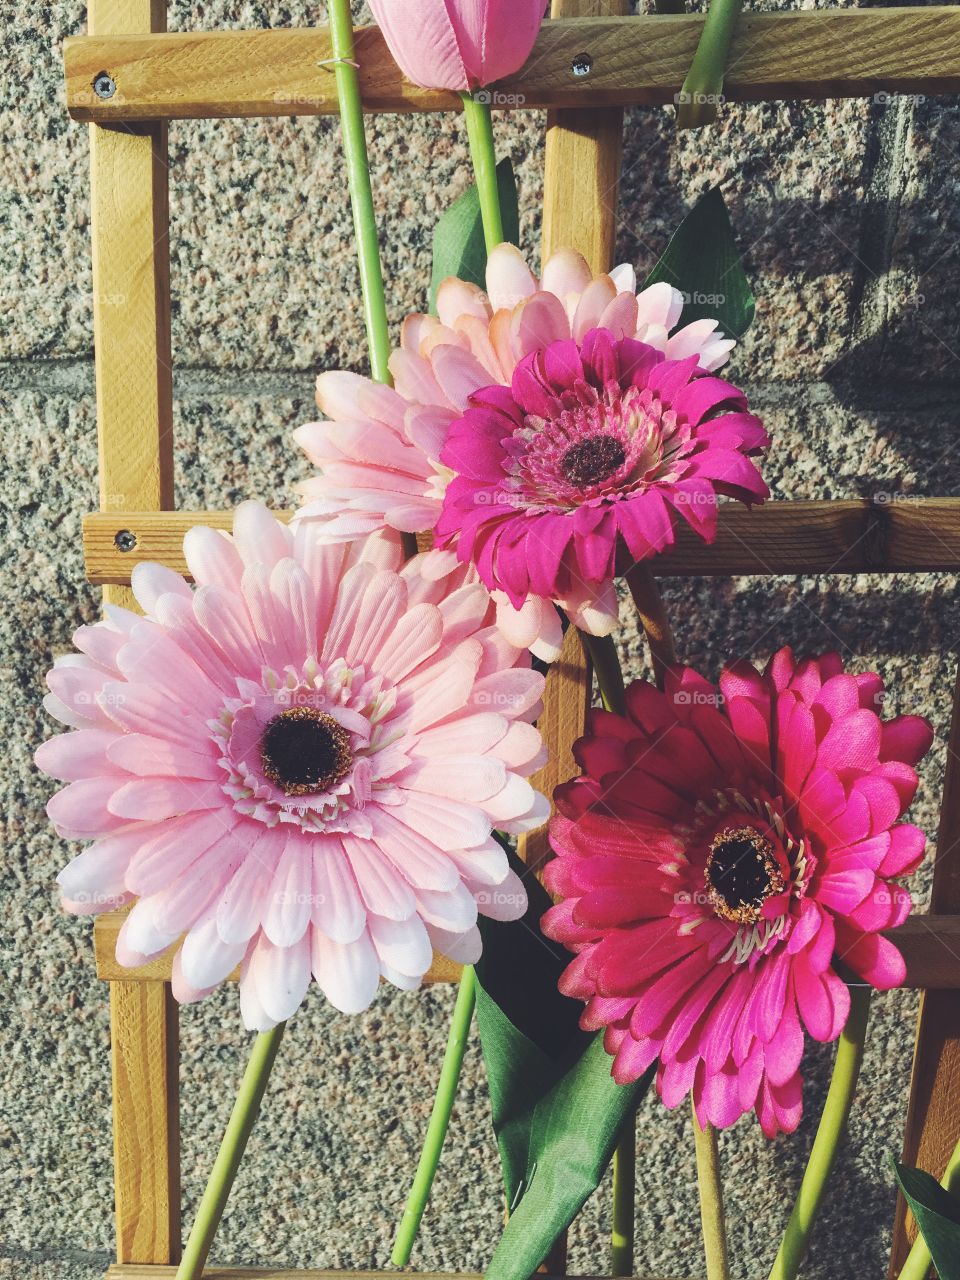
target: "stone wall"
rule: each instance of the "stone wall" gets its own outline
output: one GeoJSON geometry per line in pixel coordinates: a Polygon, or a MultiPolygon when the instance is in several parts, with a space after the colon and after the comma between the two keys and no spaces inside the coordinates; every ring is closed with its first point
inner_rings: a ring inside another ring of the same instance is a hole
{"type": "MultiPolygon", "coordinates": [[[[93,978],[90,922],[60,915],[52,879],[68,852],[47,827],[42,808],[52,786],[32,769],[32,749],[52,728],[39,709],[43,673],[79,623],[96,617],[98,595],[81,580],[80,516],[97,504],[86,130],[64,114],[60,41],[84,28],[84,7],[68,0],[20,12],[5,10],[7,65],[0,114],[5,180],[0,197],[0,388],[6,465],[0,487],[7,606],[0,624],[0,731],[7,746],[3,882],[5,1000],[0,1008],[3,1073],[1,1277],[90,1280],[102,1274],[113,1246],[107,990],[93,978]]],[[[669,111],[628,113],[618,257],[649,268],[687,205],[710,184],[722,182],[758,299],[756,323],[730,368],[765,418],[775,441],[764,471],[778,497],[960,493],[957,441],[960,115],[953,100],[891,100],[726,107],[717,126],[677,139],[669,111]]],[[[312,378],[323,367],[364,367],[363,342],[338,128],[334,120],[176,122],[169,131],[178,505],[224,507],[252,494],[283,504],[303,467],[288,432],[312,414],[312,378]]],[[[450,989],[407,995],[387,989],[364,1017],[335,1017],[315,992],[294,1020],[216,1248],[222,1261],[362,1268],[384,1266],[426,1122],[452,1004],[450,989]]],[[[837,647],[857,669],[877,666],[889,683],[892,708],[930,713],[941,739],[925,770],[917,820],[935,831],[958,619],[954,580],[947,576],[686,581],[666,584],[681,654],[711,673],[732,653],[763,660],[783,642],[814,650],[837,647]]],[[[917,997],[897,992],[879,998],[852,1129],[807,1276],[882,1276],[893,1206],[890,1164],[903,1125],[917,997]]],[[[467,149],[455,118],[379,118],[369,129],[392,321],[424,304],[433,219],[467,184],[467,149]]],[[[415,1260],[424,1270],[482,1269],[502,1220],[482,1065],[473,1044],[447,1150],[415,1260]]],[[[805,1059],[807,1117],[796,1137],[767,1144],[747,1120],[722,1139],[736,1280],[765,1276],[803,1166],[832,1056],[813,1045],[805,1059]]],[[[701,1275],[690,1121],[648,1098],[639,1115],[638,1268],[642,1274],[701,1275]]],[[[245,1043],[233,988],[183,1012],[183,1168],[186,1218],[189,1222],[232,1100],[245,1043]]],[[[500,151],[511,154],[521,183],[523,245],[535,257],[542,189],[543,116],[522,111],[497,128],[500,151]]],[[[170,28],[287,25],[324,20],[320,8],[176,0],[170,28]]],[[[572,1270],[604,1270],[609,1196],[599,1195],[572,1229],[572,1270]]],[[[627,619],[623,645],[635,671],[642,668],[641,644],[627,619]]]]}

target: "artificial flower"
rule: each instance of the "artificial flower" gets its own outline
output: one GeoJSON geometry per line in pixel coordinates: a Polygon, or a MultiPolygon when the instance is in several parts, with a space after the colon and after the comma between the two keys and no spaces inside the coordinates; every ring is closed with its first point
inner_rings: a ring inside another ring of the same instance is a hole
{"type": "Polygon", "coordinates": [[[644,681],[628,689],[626,717],[595,710],[574,751],[583,775],[558,789],[550,842],[558,856],[546,868],[547,887],[562,900],[543,917],[543,931],[577,953],[560,982],[565,994],[586,1001],[584,1028],[604,1029],[614,1079],[635,1081],[657,1058],[659,1096],[672,1108],[691,1092],[701,1125],[729,1126],[753,1107],[767,1136],[796,1128],[802,1110],[800,1066],[805,1031],[817,1041],[836,1040],[846,1020],[850,998],[842,970],[880,990],[898,986],[906,976],[902,956],[882,932],[901,924],[910,910],[910,895],[895,882],[918,867],[926,839],[919,829],[899,821],[917,790],[915,766],[932,743],[929,723],[912,714],[881,722],[882,680],[875,674],[848,674],[836,653],[798,662],[783,648],[761,674],[745,661],[728,666],[716,687],[690,668],[670,668],[663,693],[644,681]]]}
{"type": "Polygon", "coordinates": [[[547,0],[370,0],[370,7],[393,57],[409,81],[426,88],[468,91],[494,83],[520,69],[529,55],[543,20],[547,0]]]}
{"type": "Polygon", "coordinates": [[[439,457],[454,474],[447,486],[436,530],[438,547],[453,546],[462,562],[472,562],[488,588],[504,592],[517,610],[531,597],[564,603],[575,597],[584,602],[574,620],[592,634],[608,634],[618,622],[614,574],[666,549],[674,542],[677,514],[708,542],[715,536],[718,495],[761,503],[769,492],[752,460],[769,441],[741,392],[719,377],[701,375],[696,354],[677,361],[646,344],[599,327],[588,332],[581,342],[563,338],[529,354],[514,369],[510,387],[493,386],[473,392],[467,408],[449,428],[439,457]]]}
{"type": "Polygon", "coordinates": [[[312,975],[334,1006],[350,1013],[368,1006],[382,977],[404,989],[416,988],[431,961],[431,947],[466,964],[479,956],[478,912],[509,919],[522,913],[526,895],[491,830],[521,831],[544,821],[546,804],[525,779],[543,760],[535,719],[543,680],[490,623],[490,601],[484,589],[455,575],[426,577],[419,557],[401,567],[398,540],[380,534],[359,547],[322,544],[316,526],[286,527],[256,502],[236,511],[233,535],[196,527],[183,542],[195,590],[170,568],[144,563],[133,569],[132,588],[145,616],[107,605],[106,619],[76,632],[77,654],[60,659],[49,674],[48,711],[75,730],[40,746],[39,767],[70,784],[53,796],[47,810],[61,836],[94,842],[58,876],[68,911],[101,912],[137,898],[117,938],[117,961],[135,967],[175,945],[173,991],[180,1001],[199,999],[241,965],[241,1008],[246,1025],[262,1030],[291,1016],[303,999],[312,975]]]}
{"type": "MultiPolygon", "coordinates": [[[[624,266],[594,277],[581,254],[562,248],[549,258],[538,281],[514,246],[501,243],[488,257],[485,291],[456,277],[445,280],[437,293],[438,317],[413,314],[403,322],[400,349],[390,357],[395,390],[343,370],[322,373],[317,380],[317,404],[328,420],[301,425],[293,435],[319,473],[297,485],[305,502],[298,515],[322,523],[327,538],[347,541],[385,526],[405,532],[423,532],[435,527],[452,471],[439,460],[451,426],[470,406],[470,395],[492,384],[509,385],[518,363],[530,354],[567,338],[580,342],[593,327],[603,326],[619,337],[634,337],[677,361],[696,357],[696,367],[709,373],[724,363],[734,343],[720,334],[715,321],[699,320],[680,328],[683,295],[664,282],[639,291],[633,268],[624,266]]],[[[549,601],[531,597],[518,610],[497,590],[498,619],[512,640],[549,661],[556,656],[560,636],[556,612],[549,601]]],[[[589,630],[596,626],[592,599],[582,585],[574,583],[570,595],[561,601],[566,611],[589,630]]],[[[603,587],[609,615],[611,587],[603,587]]]]}

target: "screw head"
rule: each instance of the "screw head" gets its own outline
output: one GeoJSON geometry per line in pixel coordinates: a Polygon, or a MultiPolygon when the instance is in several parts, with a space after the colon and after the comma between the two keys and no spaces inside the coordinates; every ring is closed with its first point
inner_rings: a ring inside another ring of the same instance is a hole
{"type": "Polygon", "coordinates": [[[132,531],[125,529],[121,529],[115,535],[114,540],[114,544],[118,551],[122,553],[127,553],[135,549],[137,542],[137,537],[132,531]]]}
{"type": "Polygon", "coordinates": [[[93,85],[93,91],[98,98],[105,100],[112,98],[116,91],[116,84],[114,80],[107,71],[102,71],[94,78],[93,85]]]}
{"type": "Polygon", "coordinates": [[[581,78],[589,75],[593,64],[592,58],[588,53],[584,52],[575,56],[571,64],[571,70],[574,76],[581,78]]]}

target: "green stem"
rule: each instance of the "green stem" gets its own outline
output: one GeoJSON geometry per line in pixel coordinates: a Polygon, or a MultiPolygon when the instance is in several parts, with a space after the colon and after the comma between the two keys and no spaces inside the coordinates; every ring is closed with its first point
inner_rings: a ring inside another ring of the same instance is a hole
{"type": "Polygon", "coordinates": [[[271,1070],[283,1035],[285,1024],[280,1023],[269,1031],[259,1033],[255,1041],[219,1151],[201,1200],[197,1213],[175,1280],[197,1280],[202,1275],[205,1263],[242,1159],[246,1144],[258,1115],[271,1070]]]}
{"type": "MultiPolygon", "coordinates": [[[[391,1257],[394,1265],[403,1266],[408,1264],[437,1170],[453,1107],[475,1002],[475,974],[472,967],[466,966],[463,971],[436,1094],[424,1144],[399,1228],[391,1257]]],[[[503,240],[495,150],[489,105],[476,101],[469,93],[462,93],[464,114],[478,193],[487,254],[503,240]]]]}
{"type": "Polygon", "coordinates": [[[632,1113],[613,1155],[613,1192],[611,1250],[611,1275],[615,1277],[632,1276],[634,1260],[635,1153],[635,1120],[632,1113]]]}
{"type": "Polygon", "coordinates": [[[720,1168],[717,1131],[712,1125],[700,1126],[695,1107],[691,1104],[692,1120],[694,1132],[702,1231],[708,1280],[729,1280],[729,1262],[720,1168]]]}
{"type": "Polygon", "coordinates": [[[623,677],[615,644],[611,636],[593,636],[581,630],[580,639],[591,661],[601,696],[604,709],[621,715],[625,714],[625,691],[623,677]]]}
{"type": "Polygon", "coordinates": [[[463,102],[464,117],[478,192],[486,249],[488,254],[504,240],[496,166],[496,158],[490,104],[477,101],[469,92],[460,94],[463,102]]]}
{"type": "Polygon", "coordinates": [[[406,1266],[409,1262],[412,1248],[429,1198],[453,1108],[475,1003],[476,982],[474,968],[465,965],[461,978],[436,1094],[423,1148],[398,1231],[391,1258],[393,1265],[406,1266]]]}
{"type": "Polygon", "coordinates": [[[841,1138],[850,1112],[863,1055],[871,992],[870,987],[851,987],[850,1014],[839,1041],[831,1081],[816,1135],[798,1195],[770,1276],[770,1280],[796,1280],[836,1158],[841,1138]]]}
{"type": "MultiPolygon", "coordinates": [[[[357,67],[354,63],[354,42],[349,0],[329,0],[328,13],[334,58],[333,62],[354,225],[366,331],[373,380],[392,386],[389,362],[391,351],[377,227],[375,216],[357,67]]],[[[408,559],[418,553],[416,534],[402,532],[401,541],[404,557],[408,559]]]]}
{"type": "Polygon", "coordinates": [[[329,0],[328,10],[335,76],[359,264],[364,314],[369,346],[372,376],[378,382],[391,384],[389,369],[390,343],[376,221],[374,211],[368,158],[357,67],[353,65],[354,57],[353,31],[349,0],[329,0]]]}
{"type": "MultiPolygon", "coordinates": [[[[919,1230],[917,1237],[900,1273],[899,1280],[926,1280],[932,1263],[931,1254],[919,1230]]],[[[951,1156],[941,1181],[941,1186],[954,1195],[960,1194],[960,1142],[959,1140],[951,1156]]]]}
{"type": "Polygon", "coordinates": [[[741,7],[741,0],[710,0],[706,18],[697,50],[677,100],[677,129],[701,127],[716,120],[722,96],[723,83],[732,38],[741,7]]]}
{"type": "Polygon", "coordinates": [[[624,575],[646,637],[657,687],[662,690],[667,669],[676,663],[675,645],[658,585],[647,563],[642,561],[632,566],[624,575]]]}

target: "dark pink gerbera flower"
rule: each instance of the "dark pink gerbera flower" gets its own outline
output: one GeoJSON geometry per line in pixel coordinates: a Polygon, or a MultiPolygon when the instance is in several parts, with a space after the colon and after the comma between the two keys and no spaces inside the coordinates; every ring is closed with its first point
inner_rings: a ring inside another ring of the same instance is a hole
{"type": "Polygon", "coordinates": [[[607,634],[617,622],[613,578],[618,569],[657,554],[674,542],[674,513],[680,514],[708,542],[715,535],[717,495],[728,495],[748,503],[763,501],[769,492],[751,459],[770,443],[759,419],[748,412],[744,395],[724,379],[703,373],[696,356],[673,361],[651,346],[595,328],[582,341],[560,340],[530,354],[517,365],[509,387],[493,386],[472,393],[465,414],[452,424],[440,460],[456,474],[446,489],[437,530],[438,546],[455,543],[460,560],[473,562],[488,588],[505,591],[516,609],[530,596],[551,599],[570,610],[579,626],[596,634],[607,634]]]}
{"type": "Polygon", "coordinates": [[[879,990],[899,985],[906,976],[902,956],[882,932],[900,924],[910,912],[910,895],[893,881],[917,868],[926,840],[919,828],[899,822],[917,788],[915,765],[928,749],[933,735],[927,721],[908,714],[882,723],[876,711],[884,686],[876,674],[848,674],[836,653],[798,663],[786,648],[760,674],[746,662],[730,665],[717,688],[689,668],[670,668],[663,693],[644,681],[628,689],[626,717],[595,710],[574,752],[584,775],[558,789],[551,840],[558,857],[546,867],[546,885],[563,900],[544,915],[543,931],[577,953],[560,982],[565,994],[587,1001],[582,1021],[586,1029],[603,1029],[617,1082],[634,1081],[658,1057],[658,1092],[670,1108],[692,1092],[700,1122],[726,1128],[753,1107],[767,1136],[795,1129],[802,1112],[800,1066],[805,1030],[819,1042],[837,1039],[847,1018],[850,996],[836,963],[879,990]]]}

